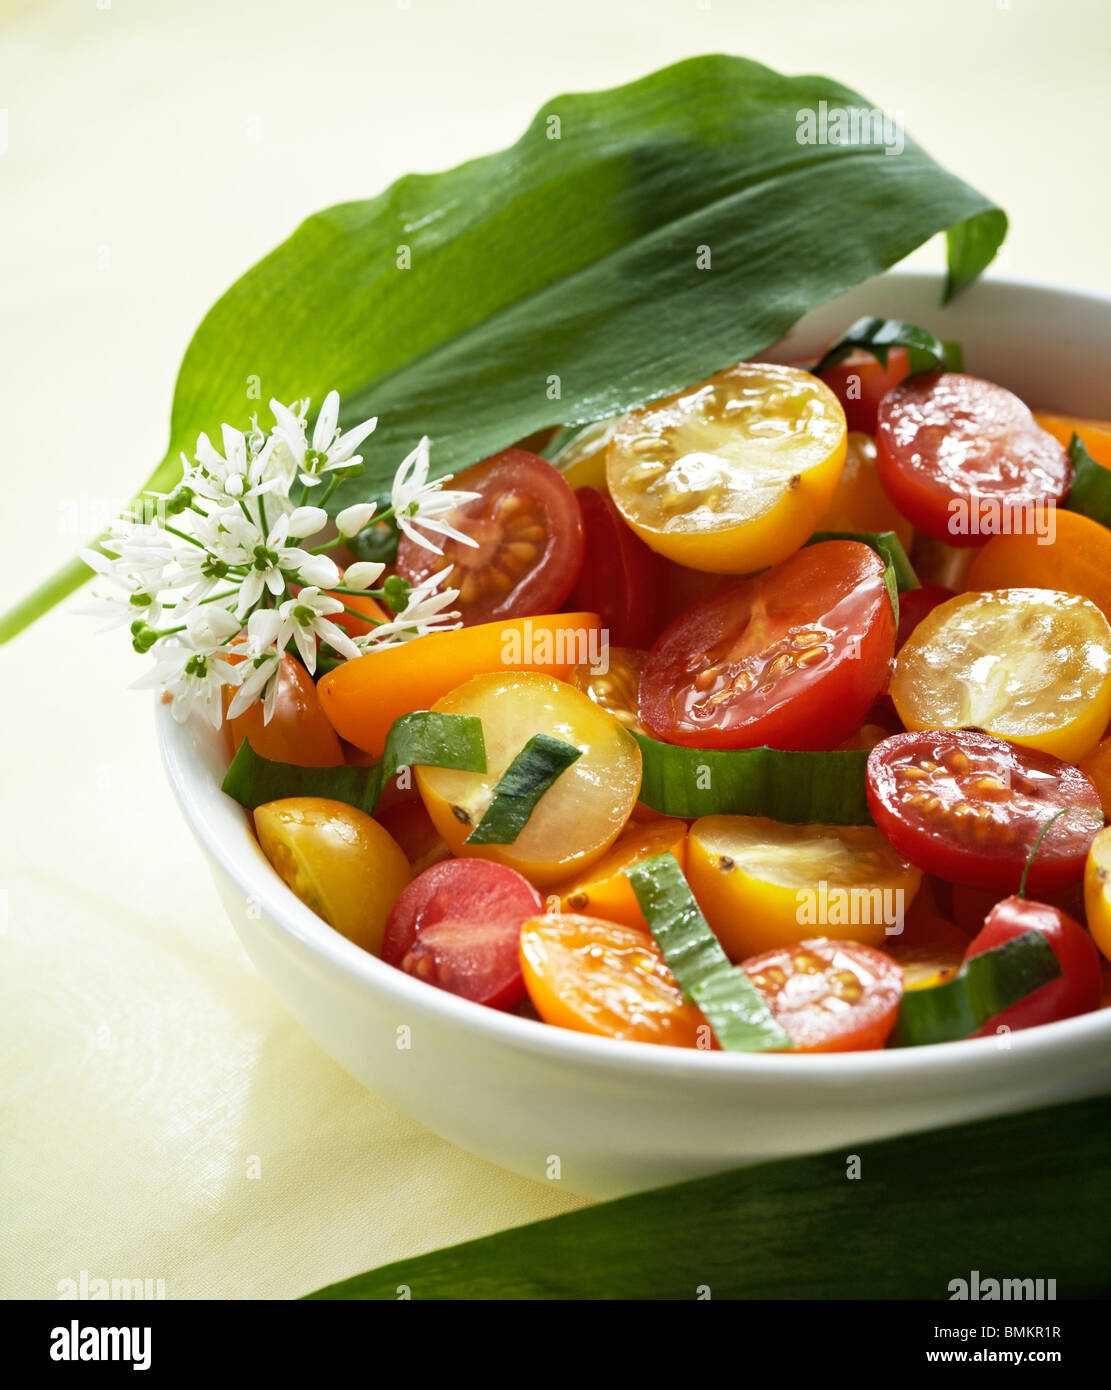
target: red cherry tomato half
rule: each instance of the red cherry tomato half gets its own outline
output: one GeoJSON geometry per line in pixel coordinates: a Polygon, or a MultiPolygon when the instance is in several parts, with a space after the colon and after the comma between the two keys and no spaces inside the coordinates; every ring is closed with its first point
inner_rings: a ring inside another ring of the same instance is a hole
{"type": "Polygon", "coordinates": [[[906,591],[899,595],[900,616],[896,641],[896,651],[900,648],[926,615],[940,604],[955,596],[953,591],[938,584],[925,580],[919,588],[906,591]]]}
{"type": "Polygon", "coordinates": [[[875,823],[899,853],[924,870],[957,884],[1014,893],[1039,834],[1055,811],[1073,808],[1051,824],[1032,863],[1026,886],[1033,892],[1049,892],[1063,887],[1081,877],[1089,844],[1104,821],[1096,788],[1078,769],[1050,754],[1014,745],[987,734],[958,730],[904,732],[883,741],[872,750],[867,763],[867,798],[875,823]]]}
{"type": "Polygon", "coordinates": [[[979,545],[1002,524],[991,505],[1059,502],[1071,486],[1072,466],[1064,447],[1039,426],[1025,403],[1004,388],[965,374],[941,373],[917,377],[900,384],[880,401],[876,434],[878,470],[882,484],[900,511],[920,530],[936,540],[956,546],[979,545]]]}
{"type": "Polygon", "coordinates": [[[860,542],[837,540],[811,545],[753,579],[741,582],[703,600],[664,631],[646,658],[639,691],[639,718],[656,738],[692,747],[741,748],[765,745],[783,749],[833,748],[855,730],[887,681],[896,625],[883,579],[883,564],[876,552],[860,542]]]}
{"type": "Polygon", "coordinates": [[[1040,931],[1047,939],[1062,969],[1062,974],[995,1016],[980,1028],[976,1036],[992,1035],[1002,1028],[1020,1030],[1099,1009],[1102,992],[1102,975],[1099,953],[1083,927],[1060,909],[1045,903],[1009,896],[994,907],[984,921],[982,930],[971,941],[966,952],[967,960],[1031,930],[1040,931]]]}
{"type": "Polygon", "coordinates": [[[821,377],[833,391],[844,408],[848,430],[875,435],[879,403],[887,393],[907,377],[910,367],[907,349],[896,347],[888,353],[886,366],[865,349],[856,349],[842,362],[820,373],[821,377]]]}
{"type": "Polygon", "coordinates": [[[808,1052],[869,1050],[881,1048],[894,1027],[903,990],[903,970],[891,957],[873,948],[853,942],[819,939],[779,948],[743,961],[742,967],[792,1041],[795,1050],[808,1052]]]}
{"type": "Polygon", "coordinates": [[[520,930],[524,920],[543,912],[543,902],[534,888],[516,870],[480,859],[451,859],[426,869],[396,899],[385,926],[381,958],[419,979],[479,1003],[502,1009],[512,1009],[524,999],[525,987],[520,961],[520,930]]]}
{"type": "Polygon", "coordinates": [[[623,647],[647,647],[660,628],[658,618],[668,563],[653,551],[628,527],[609,496],[592,487],[582,487],[575,491],[584,524],[586,560],[567,604],[572,611],[598,612],[602,628],[608,631],[610,644],[623,647]]]}
{"type": "Polygon", "coordinates": [[[477,543],[474,547],[448,538],[440,555],[403,536],[398,552],[396,569],[406,579],[415,584],[446,568],[454,567],[450,585],[461,592],[455,606],[461,613],[464,626],[558,611],[569,595],[582,567],[584,548],[583,520],[573,492],[558,470],[538,456],[519,449],[508,449],[456,476],[451,488],[480,494],[442,518],[448,524],[477,543]]]}

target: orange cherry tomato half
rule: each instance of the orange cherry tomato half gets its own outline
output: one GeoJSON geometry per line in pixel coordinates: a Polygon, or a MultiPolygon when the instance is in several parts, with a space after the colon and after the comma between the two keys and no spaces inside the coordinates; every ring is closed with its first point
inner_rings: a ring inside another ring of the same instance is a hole
{"type": "MultiPolygon", "coordinates": [[[[263,702],[257,702],[241,714],[226,722],[234,752],[245,738],[249,739],[252,749],[261,756],[274,761],[301,766],[338,766],[344,762],[343,750],[334,730],[321,706],[316,686],[301,663],[288,654],[283,654],[276,702],[269,723],[264,722],[263,702]]],[[[228,703],[235,692],[229,690],[228,703]]]]}
{"type": "Polygon", "coordinates": [[[848,429],[871,435],[875,433],[879,403],[887,393],[907,377],[910,369],[908,352],[905,348],[895,347],[888,352],[886,366],[865,349],[856,349],[840,363],[822,372],[821,377],[834,392],[844,409],[848,429]]]}
{"type": "Polygon", "coordinates": [[[445,569],[452,568],[451,587],[459,589],[458,608],[465,626],[558,610],[570,594],[582,567],[584,548],[583,522],[575,495],[559,471],[543,458],[520,449],[508,449],[456,476],[452,488],[480,494],[447,514],[445,522],[477,543],[473,546],[447,538],[441,555],[403,536],[398,552],[397,572],[415,584],[445,569]]]}
{"type": "Polygon", "coordinates": [[[792,1041],[794,1051],[811,1052],[874,1050],[883,1047],[895,1024],[903,991],[903,970],[889,955],[870,947],[853,942],[817,939],[778,949],[744,960],[742,967],[792,1041]]]}
{"type": "Polygon", "coordinates": [[[713,1035],[700,1010],[685,1000],[655,941],[645,931],[591,917],[566,914],[547,914],[525,922],[521,932],[521,960],[529,998],[542,1019],[549,1024],[587,1033],[637,1041],[709,1049],[713,1035]]]}
{"type": "Polygon", "coordinates": [[[836,540],[808,546],[770,570],[705,599],[665,631],[648,653],[639,689],[639,718],[656,738],[690,747],[741,748],[765,745],[783,749],[832,748],[855,731],[886,682],[894,646],[895,620],[883,579],[883,563],[875,551],[860,542],[836,540]]]}
{"type": "Polygon", "coordinates": [[[919,529],[935,539],[957,546],[979,545],[1002,526],[991,505],[1057,504],[1071,486],[1072,466],[1064,447],[1037,424],[1026,404],[1003,387],[960,373],[937,373],[906,380],[884,397],[879,406],[876,438],[881,482],[900,511],[919,529]]]}
{"type": "Polygon", "coordinates": [[[1082,877],[1088,847],[1104,820],[1096,790],[1077,768],[1049,754],[1019,746],[987,734],[961,730],[938,730],[900,733],[875,746],[867,762],[867,798],[877,826],[900,854],[926,871],[954,883],[1014,893],[1039,834],[1054,813],[1071,808],[1050,825],[1032,862],[1026,886],[1030,892],[1045,892],[1066,886],[1082,877]]]}

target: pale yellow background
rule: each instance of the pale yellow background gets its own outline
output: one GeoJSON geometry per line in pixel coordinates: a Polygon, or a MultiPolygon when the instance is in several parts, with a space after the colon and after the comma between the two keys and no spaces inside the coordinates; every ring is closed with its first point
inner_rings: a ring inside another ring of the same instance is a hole
{"type": "MultiPolygon", "coordinates": [[[[432,170],[512,141],[544,99],[561,90],[611,85],[697,51],[733,50],[793,72],[826,71],[894,110],[930,152],[1009,208],[1015,224],[1000,266],[1008,272],[1110,290],[1106,141],[1111,9],[1099,0],[935,0],[931,3],[648,0],[410,0],[298,0],[238,5],[221,0],[44,0],[0,8],[0,110],[7,109],[8,148],[0,157],[0,376],[4,594],[13,598],[71,553],[162,456],[174,373],[192,329],[221,290],[315,208],[369,194],[408,169],[432,170]]],[[[250,966],[220,910],[200,856],[171,803],[153,747],[150,698],[124,689],[145,664],[64,609],[2,651],[2,853],[3,1237],[2,1294],[55,1297],[61,1278],[163,1277],[169,1297],[289,1297],[378,1263],[569,1208],[568,1195],[506,1174],[437,1140],[357,1087],[289,1021],[250,966]]]]}

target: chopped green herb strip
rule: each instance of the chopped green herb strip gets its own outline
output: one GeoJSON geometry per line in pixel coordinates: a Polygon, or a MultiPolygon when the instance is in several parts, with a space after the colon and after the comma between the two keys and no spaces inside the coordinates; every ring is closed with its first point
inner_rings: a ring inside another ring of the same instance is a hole
{"type": "Polygon", "coordinates": [[[634,733],[642,753],[641,801],[662,814],[689,819],[714,814],[758,815],[789,824],[822,823],[844,825],[873,825],[867,801],[865,779],[867,750],[821,752],[776,750],[765,747],[732,751],[693,749],[662,743],[643,734],[634,733]]]}
{"type": "Polygon", "coordinates": [[[965,961],[955,975],[941,984],[904,993],[892,1042],[896,1046],[912,1046],[951,1041],[971,1036],[986,1022],[1061,974],[1060,964],[1045,935],[1033,929],[965,961]]]}
{"type": "Polygon", "coordinates": [[[478,825],[467,838],[466,844],[511,844],[519,837],[542,796],[571,764],[580,757],[582,750],[544,734],[540,734],[531,738],[506,769],[495,790],[493,799],[478,825]]]}
{"type": "Polygon", "coordinates": [[[604,446],[613,432],[620,417],[610,417],[584,424],[561,427],[555,434],[542,452],[542,456],[562,470],[570,463],[604,446]]]}
{"type": "Polygon", "coordinates": [[[957,344],[946,343],[918,326],[897,320],[865,316],[854,322],[847,331],[823,356],[812,370],[816,375],[838,364],[858,348],[866,350],[886,368],[889,351],[895,346],[907,349],[911,375],[938,370],[957,371],[963,366],[963,354],[957,344]]]}
{"type": "Polygon", "coordinates": [[[830,540],[854,540],[868,545],[876,551],[884,562],[884,582],[893,608],[896,624],[899,619],[899,594],[908,590],[920,588],[921,584],[913,567],[896,533],[889,531],[878,533],[844,531],[840,532],[815,532],[807,542],[808,545],[830,540]]]}
{"type": "Polygon", "coordinates": [[[708,925],[674,856],[663,854],[641,861],[625,870],[644,916],[680,989],[701,1008],[722,1048],[731,1051],[755,1051],[791,1048],[790,1040],[745,972],[731,963],[708,925]]]}
{"type": "Polygon", "coordinates": [[[481,721],[475,717],[418,710],[396,720],[390,730],[380,762],[369,767],[303,767],[269,760],[256,753],[245,738],[235,755],[222,783],[222,790],[250,810],[270,801],[299,796],[313,796],[344,802],[372,815],[385,785],[405,766],[434,766],[474,772],[486,771],[486,756],[481,721]]]}
{"type": "Polygon", "coordinates": [[[1074,467],[1072,487],[1063,505],[1068,509],[1086,516],[1104,526],[1111,528],[1111,469],[1105,468],[1094,460],[1078,434],[1074,432],[1067,450],[1074,467]]]}

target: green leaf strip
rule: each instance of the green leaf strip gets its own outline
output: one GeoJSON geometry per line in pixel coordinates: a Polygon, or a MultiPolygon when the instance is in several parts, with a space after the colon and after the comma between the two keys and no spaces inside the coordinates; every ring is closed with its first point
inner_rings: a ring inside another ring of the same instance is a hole
{"type": "Polygon", "coordinates": [[[1063,973],[1059,962],[1044,934],[1033,929],[965,961],[955,975],[943,983],[930,987],[906,991],[901,1001],[898,1020],[892,1041],[894,1046],[913,1046],[952,1041],[971,1036],[986,1022],[1063,973]]]}
{"type": "Polygon", "coordinates": [[[777,750],[765,747],[733,751],[693,749],[667,744],[634,732],[642,753],[641,801],[662,814],[690,819],[713,814],[758,815],[789,824],[873,825],[865,788],[866,750],[820,752],[777,750]]]}
{"type": "Polygon", "coordinates": [[[1079,435],[1074,432],[1067,449],[1074,470],[1072,486],[1063,504],[1067,509],[1087,517],[1111,529],[1111,469],[1105,468],[1093,459],[1079,435]]]}
{"type": "Polygon", "coordinates": [[[669,853],[643,860],[625,870],[647,923],[680,989],[701,1008],[723,1050],[732,1051],[788,1050],[792,1043],[743,969],[731,963],[708,925],[675,858],[669,853]]]}
{"type": "Polygon", "coordinates": [[[544,734],[531,737],[506,769],[496,787],[493,798],[479,823],[467,838],[466,844],[512,844],[521,834],[540,799],[566,769],[581,756],[581,749],[544,734]]]}
{"type": "MultiPolygon", "coordinates": [[[[996,1278],[1044,1273],[1055,1278],[1058,1299],[1106,1298],[1109,1288],[1106,1251],[1111,1243],[1111,1183],[1107,1182],[1111,1097],[1098,1098],[854,1145],[865,1180],[846,1182],[846,1145],[825,1153],[765,1162],[620,1198],[393,1263],[309,1294],[314,1300],[397,1300],[403,1291],[414,1300],[749,1300],[946,1300],[953,1295],[951,1280],[975,1270],[996,1278]],[[1078,1238],[1077,1215],[1082,1212],[1083,1238],[1078,1238]]],[[[562,1176],[575,1191],[576,1170],[568,1160],[562,1176]]],[[[799,1059],[782,1057],[785,1074],[799,1059]]],[[[736,1105],[744,1107],[744,1091],[739,1082],[736,1105]]]]}
{"type": "Polygon", "coordinates": [[[865,349],[886,368],[889,353],[894,346],[907,349],[911,375],[938,370],[948,371],[959,370],[953,363],[953,356],[963,364],[963,358],[958,345],[946,343],[916,325],[897,320],[865,316],[854,322],[842,337],[829,348],[812,370],[813,374],[819,374],[843,361],[855,348],[865,349]]]}
{"type": "Polygon", "coordinates": [[[486,771],[486,754],[481,722],[477,717],[420,711],[399,717],[391,727],[380,762],[370,766],[303,767],[265,759],[252,748],[247,738],[243,740],[222,782],[222,790],[249,810],[273,800],[304,796],[319,797],[343,802],[372,815],[384,788],[402,767],[433,766],[481,773],[486,771]]]}

